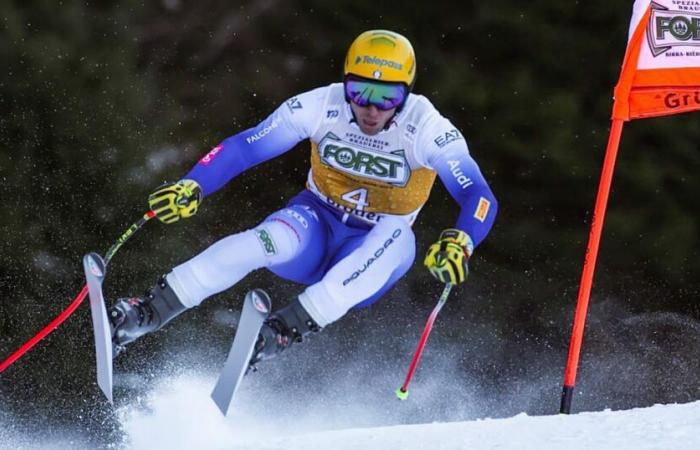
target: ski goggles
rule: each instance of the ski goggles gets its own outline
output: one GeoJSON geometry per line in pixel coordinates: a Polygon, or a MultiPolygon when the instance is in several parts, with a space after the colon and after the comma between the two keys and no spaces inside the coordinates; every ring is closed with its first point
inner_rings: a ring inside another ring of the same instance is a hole
{"type": "Polygon", "coordinates": [[[398,107],[404,103],[408,95],[408,90],[405,84],[401,83],[387,83],[370,81],[362,79],[351,78],[347,78],[344,83],[345,93],[346,97],[352,102],[361,107],[366,107],[372,105],[378,109],[384,111],[398,107]]]}

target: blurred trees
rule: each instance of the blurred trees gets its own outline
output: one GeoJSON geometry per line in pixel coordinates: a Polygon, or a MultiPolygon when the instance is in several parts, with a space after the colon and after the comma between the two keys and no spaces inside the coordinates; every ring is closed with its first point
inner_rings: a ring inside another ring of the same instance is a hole
{"type": "MultiPolygon", "coordinates": [[[[606,139],[612,92],[624,51],[630,5],[601,2],[569,3],[538,1],[526,6],[510,2],[429,2],[404,7],[399,1],[380,6],[370,3],[289,2],[270,0],[247,3],[220,1],[193,3],[171,0],[158,2],[11,2],[3,7],[0,49],[5,69],[0,73],[0,172],[5,189],[5,213],[1,216],[4,275],[26,285],[28,270],[36,270],[35,277],[62,283],[77,279],[74,262],[88,248],[103,248],[141,213],[147,192],[162,181],[181,177],[203,152],[225,137],[256,123],[290,95],[340,79],[345,48],[357,33],[372,27],[391,27],[411,38],[420,63],[416,92],[426,95],[462,130],[503,206],[493,234],[478,254],[494,266],[496,280],[532,270],[547,272],[546,277],[577,279],[606,139]]],[[[598,281],[612,290],[621,276],[659,279],[677,291],[697,289],[697,178],[693,175],[700,158],[696,149],[700,130],[693,115],[630,123],[625,130],[602,249],[598,281]]],[[[254,223],[302,187],[308,161],[307,144],[303,146],[232,183],[222,194],[207,200],[204,217],[181,227],[151,231],[159,240],[136,245],[132,255],[161,268],[218,237],[254,223]],[[261,196],[253,207],[250,196],[261,196]]],[[[439,187],[416,228],[423,245],[457,215],[439,187]]],[[[41,296],[46,287],[40,284],[32,293],[41,296]]]]}
{"type": "MultiPolygon", "coordinates": [[[[162,181],[179,179],[217,141],[259,122],[283,100],[299,92],[340,80],[345,49],[356,35],[369,28],[391,28],[411,38],[418,56],[417,93],[426,95],[464,134],[501,204],[494,232],[478,250],[469,287],[490,303],[484,307],[501,326],[550,333],[551,326],[526,317],[530,313],[549,317],[547,308],[565,311],[557,332],[567,334],[607,137],[612,93],[625,47],[632,2],[466,1],[399,2],[258,0],[253,2],[160,0],[155,2],[125,1],[33,1],[6,1],[0,8],[0,169],[4,206],[0,219],[0,287],[0,355],[5,355],[64,307],[82,282],[80,256],[89,250],[104,251],[120,233],[144,211],[146,195],[162,181]]],[[[628,123],[625,128],[601,250],[594,294],[610,293],[637,309],[671,309],[700,316],[695,300],[700,281],[698,264],[698,197],[694,195],[700,188],[697,114],[628,123]]],[[[173,264],[183,261],[218,238],[253,225],[302,188],[308,166],[307,143],[241,177],[207,200],[199,217],[170,227],[150,225],[116,256],[108,293],[137,293],[173,264]]],[[[444,189],[438,186],[416,225],[420,253],[458,214],[444,189]]],[[[421,300],[427,277],[417,266],[405,281],[421,300]]]]}

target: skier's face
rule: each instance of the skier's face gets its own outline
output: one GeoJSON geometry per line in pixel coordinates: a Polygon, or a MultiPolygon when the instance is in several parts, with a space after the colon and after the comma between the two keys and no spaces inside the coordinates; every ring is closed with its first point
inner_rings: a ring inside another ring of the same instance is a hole
{"type": "Polygon", "coordinates": [[[375,135],[385,128],[387,122],[395,115],[396,107],[388,110],[379,110],[375,105],[370,105],[363,107],[358,105],[351,101],[350,104],[358,124],[362,132],[368,135],[375,135]]]}

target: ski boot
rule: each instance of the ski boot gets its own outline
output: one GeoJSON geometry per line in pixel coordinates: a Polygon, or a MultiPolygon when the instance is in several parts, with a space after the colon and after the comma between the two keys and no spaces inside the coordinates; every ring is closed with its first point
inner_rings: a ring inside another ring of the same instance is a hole
{"type": "Polygon", "coordinates": [[[264,322],[257,339],[249,365],[249,371],[256,371],[256,364],[261,361],[272,358],[286,349],[294,343],[302,342],[303,338],[312,332],[316,332],[321,329],[303,307],[297,297],[290,304],[276,312],[272,313],[264,322]]]}
{"type": "Polygon", "coordinates": [[[108,317],[112,328],[113,358],[124,349],[126,344],[149,332],[159,329],[186,309],[188,308],[180,302],[176,294],[168,284],[166,279],[164,275],[158,279],[155,286],[147,290],[144,297],[120,298],[108,311],[108,317]]]}

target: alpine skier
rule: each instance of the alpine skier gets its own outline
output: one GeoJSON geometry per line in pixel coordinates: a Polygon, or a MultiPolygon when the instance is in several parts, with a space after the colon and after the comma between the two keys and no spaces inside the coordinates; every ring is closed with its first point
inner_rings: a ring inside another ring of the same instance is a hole
{"type": "Polygon", "coordinates": [[[195,215],[204,197],[211,195],[243,171],[282,154],[306,138],[311,142],[311,164],[305,189],[254,228],[224,238],[160,278],[143,298],[119,299],[109,311],[116,351],[148,332],[158,329],[187,309],[197,306],[205,299],[231,287],[251,272],[264,267],[283,278],[306,285],[305,290],[267,318],[260,332],[250,364],[275,356],[303,337],[340,319],[352,308],[368,306],[383,296],[408,270],[415,259],[415,238],[411,228],[438,175],[461,210],[455,225],[444,230],[428,250],[423,263],[441,283],[463,283],[468,274],[468,260],[489,232],[496,216],[497,202],[459,130],[438,112],[425,97],[411,93],[416,77],[416,59],[411,43],[401,34],[384,30],[371,30],[358,35],[345,56],[343,83],[335,83],[291,97],[261,123],[226,139],[206,154],[179,182],[163,185],[149,196],[149,206],[164,224],[195,215]]]}

